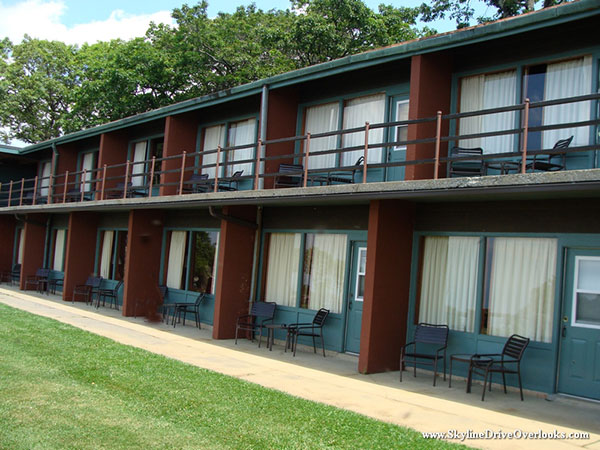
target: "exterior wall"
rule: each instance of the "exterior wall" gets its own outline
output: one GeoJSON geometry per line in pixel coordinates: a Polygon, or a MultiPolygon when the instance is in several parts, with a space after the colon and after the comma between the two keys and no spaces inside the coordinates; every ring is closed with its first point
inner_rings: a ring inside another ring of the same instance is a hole
{"type": "MultiPolygon", "coordinates": [[[[53,184],[55,185],[53,192],[55,197],[53,201],[57,203],[62,202],[62,196],[64,193],[64,189],[65,177],[63,176],[67,171],[71,174],[67,181],[70,183],[74,183],[78,178],[72,174],[78,170],[77,163],[77,151],[76,144],[66,144],[64,145],[57,146],[58,156],[54,155],[55,163],[53,163],[56,170],[55,174],[59,176],[55,178],[53,184]]],[[[75,184],[69,184],[67,187],[67,191],[78,188],[75,184]]]]}
{"type": "MultiPolygon", "coordinates": [[[[104,165],[108,166],[112,165],[125,163],[127,159],[128,143],[128,138],[126,132],[122,131],[101,134],[98,160],[98,168],[102,169],[104,165]]],[[[125,167],[112,168],[107,170],[106,175],[107,178],[114,177],[120,177],[117,179],[107,180],[105,183],[105,189],[115,188],[118,182],[124,182],[125,176],[125,167]]],[[[100,199],[100,193],[98,193],[95,199],[100,199]]],[[[101,185],[96,190],[101,191],[101,185]]]]}
{"type": "Polygon", "coordinates": [[[399,365],[400,348],[406,341],[406,329],[409,300],[411,254],[414,214],[414,205],[408,202],[387,200],[371,202],[369,214],[369,226],[367,246],[367,261],[359,362],[358,370],[362,373],[371,373],[398,369],[399,365]]]}
{"type": "Polygon", "coordinates": [[[70,214],[67,234],[64,265],[65,269],[63,293],[63,300],[71,302],[73,290],[76,285],[84,284],[88,276],[94,274],[94,265],[95,259],[98,216],[94,213],[82,212],[74,212],[70,214]]]}
{"type": "MultiPolygon", "coordinates": [[[[452,78],[452,60],[444,54],[433,54],[417,55],[412,57],[411,66],[410,95],[409,120],[420,118],[433,117],[440,111],[447,115],[450,111],[452,78]]],[[[435,143],[430,144],[414,144],[407,146],[406,161],[434,158],[435,152],[435,143]]],[[[436,122],[411,125],[408,129],[408,140],[424,139],[434,137],[436,133],[436,122]]],[[[410,165],[405,168],[405,180],[428,179],[433,178],[434,170],[433,165],[410,165]]],[[[440,157],[447,156],[448,147],[447,143],[442,143],[440,150],[440,157]]],[[[442,124],[442,135],[448,135],[448,121],[442,124]]],[[[440,174],[446,174],[445,166],[440,166],[440,174]]]]}
{"type": "MultiPolygon", "coordinates": [[[[188,154],[196,152],[197,129],[198,125],[197,120],[193,119],[188,116],[169,116],[166,120],[163,154],[163,158],[182,154],[185,150],[188,154]]],[[[170,159],[162,162],[162,171],[181,169],[181,159],[170,159]]],[[[180,172],[173,172],[162,175],[161,183],[178,183],[180,180],[180,172]]],[[[178,190],[178,185],[175,184],[167,186],[160,186],[160,195],[175,195],[178,190]]],[[[190,157],[186,159],[186,168],[190,168],[194,166],[195,158],[190,157]]],[[[190,178],[192,171],[186,171],[184,179],[190,178]]],[[[159,170],[158,163],[155,170],[159,170]]]]}
{"type": "MultiPolygon", "coordinates": [[[[238,315],[247,313],[249,308],[250,290],[251,283],[255,236],[256,231],[251,228],[223,220],[221,224],[217,274],[217,281],[215,301],[213,339],[232,339],[235,335],[235,326],[238,315]]],[[[256,222],[256,208],[249,206],[229,206],[223,209],[223,213],[251,222],[256,222]]]]}
{"type": "Polygon", "coordinates": [[[12,268],[14,251],[15,233],[16,226],[15,219],[11,216],[2,215],[4,216],[0,216],[0,272],[10,272],[12,268]]]}
{"type": "Polygon", "coordinates": [[[145,315],[151,320],[155,320],[160,300],[158,288],[159,282],[159,263],[161,256],[162,237],[164,221],[164,212],[153,210],[132,210],[129,217],[127,255],[126,254],[123,299],[123,316],[145,315]]]}
{"type": "Polygon", "coordinates": [[[47,221],[48,216],[45,214],[28,214],[26,220],[24,228],[23,261],[21,268],[20,289],[24,291],[27,277],[35,275],[36,271],[44,266],[44,254],[46,237],[47,221]]]}

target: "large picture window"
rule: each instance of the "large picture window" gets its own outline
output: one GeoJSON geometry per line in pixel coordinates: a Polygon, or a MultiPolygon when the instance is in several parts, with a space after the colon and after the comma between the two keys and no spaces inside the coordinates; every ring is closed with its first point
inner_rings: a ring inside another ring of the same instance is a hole
{"type": "Polygon", "coordinates": [[[64,271],[64,256],[66,241],[66,229],[54,229],[53,232],[53,246],[51,254],[52,270],[59,271],[64,271]]]}
{"type": "Polygon", "coordinates": [[[263,278],[263,294],[265,301],[272,301],[284,306],[315,310],[325,308],[334,313],[341,313],[343,300],[345,273],[347,261],[347,236],[343,234],[303,233],[270,233],[266,235],[265,256],[266,265],[263,278]]]}
{"type": "Polygon", "coordinates": [[[219,237],[219,233],[212,231],[193,231],[189,230],[179,231],[169,231],[167,238],[168,244],[166,262],[166,286],[172,288],[214,294],[215,288],[216,270],[217,266],[216,262],[219,237]]]}
{"type": "Polygon", "coordinates": [[[127,231],[123,230],[101,230],[100,244],[99,248],[100,250],[98,262],[99,271],[99,275],[105,279],[122,280],[124,276],[125,262],[127,246],[127,231]]]}
{"type": "MultiPolygon", "coordinates": [[[[90,192],[94,190],[93,183],[88,181],[97,178],[97,174],[93,172],[97,166],[97,159],[98,151],[92,151],[81,154],[80,169],[81,172],[85,171],[86,173],[85,178],[87,182],[80,184],[80,192],[90,192]]],[[[83,172],[80,176],[80,178],[83,182],[83,172]]]]}

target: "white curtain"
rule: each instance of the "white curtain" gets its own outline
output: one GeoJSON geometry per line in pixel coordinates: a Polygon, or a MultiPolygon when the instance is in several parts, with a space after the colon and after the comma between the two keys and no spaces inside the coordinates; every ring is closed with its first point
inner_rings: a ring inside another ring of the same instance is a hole
{"type": "MultiPolygon", "coordinates": [[[[204,134],[203,151],[208,151],[217,150],[219,145],[224,146],[224,139],[225,125],[217,125],[206,128],[204,134]]],[[[208,154],[202,156],[202,166],[207,165],[216,164],[217,158],[217,152],[208,154]]],[[[215,178],[215,173],[216,167],[205,167],[201,169],[203,174],[208,174],[209,178],[215,178]]],[[[219,163],[223,163],[223,153],[221,153],[219,163]]],[[[220,169],[220,174],[223,172],[220,169]]]]}
{"type": "MultiPolygon", "coordinates": [[[[334,102],[326,104],[310,107],[306,109],[305,125],[305,133],[317,134],[338,130],[339,106],[339,102],[334,102]]],[[[311,138],[309,152],[310,150],[308,169],[332,168],[336,166],[336,154],[312,155],[322,151],[337,149],[338,135],[318,138],[311,138]]],[[[303,156],[306,149],[304,146],[303,156]]]]}
{"type": "Polygon", "coordinates": [[[488,327],[488,334],[507,337],[515,333],[528,337],[535,341],[551,342],[553,327],[553,312],[555,292],[557,239],[543,238],[494,238],[493,243],[493,252],[489,294],[488,327]]]}
{"type": "Polygon", "coordinates": [[[477,296],[477,281],[478,275],[480,239],[476,237],[425,237],[419,313],[419,322],[439,324],[446,324],[453,330],[469,332],[474,332],[475,312],[477,296]]]}
{"type": "MultiPolygon", "coordinates": [[[[132,170],[132,175],[131,182],[133,186],[139,187],[144,185],[144,180],[145,164],[140,164],[133,165],[132,170]]],[[[135,144],[133,158],[133,162],[141,162],[146,160],[147,141],[143,141],[135,144]]]]}
{"type": "Polygon", "coordinates": [[[51,162],[49,161],[43,163],[39,183],[40,188],[39,191],[40,196],[44,197],[48,196],[49,178],[51,171],[51,162]]]}
{"type": "Polygon", "coordinates": [[[20,229],[19,230],[18,247],[17,258],[17,263],[22,265],[24,253],[24,229],[22,228],[20,229]]]}
{"type": "Polygon", "coordinates": [[[218,270],[218,257],[220,237],[220,233],[216,231],[216,235],[215,246],[215,253],[213,262],[212,279],[211,289],[210,293],[215,295],[216,291],[216,282],[218,270]]]}
{"type": "Polygon", "coordinates": [[[171,231],[171,236],[167,269],[167,279],[166,283],[167,287],[178,289],[182,289],[186,287],[182,285],[182,280],[185,252],[185,248],[187,241],[187,231],[171,231]]]}
{"type": "Polygon", "coordinates": [[[65,237],[66,235],[66,230],[60,229],[56,231],[54,247],[54,257],[53,262],[52,269],[58,271],[63,271],[65,237]]]}
{"type": "MultiPolygon", "coordinates": [[[[256,119],[250,119],[230,124],[228,136],[228,147],[244,145],[254,143],[256,139],[256,119]]],[[[229,150],[227,158],[229,162],[253,159],[255,156],[255,146],[241,149],[229,150]]],[[[243,171],[243,175],[252,175],[253,162],[247,162],[247,163],[228,165],[226,173],[228,177],[237,171],[243,171]]]]}
{"type": "MultiPolygon", "coordinates": [[[[347,129],[365,126],[365,122],[372,124],[379,124],[384,122],[385,110],[385,94],[376,94],[347,101],[343,113],[343,128],[347,129]]],[[[358,132],[354,133],[344,134],[342,138],[343,148],[358,146],[364,146],[365,138],[365,132],[358,132]]],[[[363,149],[343,153],[341,160],[342,166],[347,166],[354,165],[358,158],[364,154],[363,149]]],[[[369,145],[383,143],[383,128],[378,128],[369,132],[369,145]]],[[[381,162],[382,151],[381,147],[373,149],[369,148],[368,155],[368,163],[377,163],[381,162]]]]}
{"type": "Polygon", "coordinates": [[[347,236],[343,234],[308,234],[306,248],[309,248],[308,238],[313,237],[312,250],[312,257],[310,263],[310,271],[304,270],[304,284],[308,286],[308,308],[315,310],[322,308],[328,309],[333,313],[340,313],[342,309],[344,286],[344,279],[346,264],[347,236]]]}
{"type": "MultiPolygon", "coordinates": [[[[515,70],[491,74],[466,77],[461,80],[460,112],[468,112],[514,105],[516,101],[516,92],[517,80],[515,70]]],[[[515,111],[475,116],[459,119],[459,129],[461,135],[514,129],[517,125],[515,121],[515,111]]],[[[515,150],[515,134],[460,140],[459,145],[466,148],[482,147],[485,154],[511,152],[515,150]]]]}
{"type": "Polygon", "coordinates": [[[265,301],[274,302],[280,305],[285,306],[295,307],[297,302],[297,295],[300,257],[301,233],[271,233],[270,235],[265,295],[265,301]]]}
{"type": "MultiPolygon", "coordinates": [[[[592,86],[592,57],[588,57],[552,64],[548,64],[544,89],[544,101],[590,94],[592,86]]],[[[590,101],[544,107],[543,115],[543,125],[547,125],[590,120],[590,101]]],[[[574,136],[571,146],[581,146],[589,144],[590,134],[590,127],[581,127],[543,131],[543,148],[550,149],[559,140],[574,136]]]]}
{"type": "Polygon", "coordinates": [[[113,253],[114,231],[104,231],[103,238],[103,242],[101,254],[100,269],[100,276],[106,279],[111,279],[112,275],[110,271],[112,260],[113,253]]]}
{"type": "MultiPolygon", "coordinates": [[[[95,174],[91,172],[94,168],[93,166],[95,153],[91,152],[83,155],[81,167],[81,171],[86,170],[86,183],[80,185],[80,191],[88,192],[92,190],[92,184],[87,181],[94,178],[95,174]]],[[[83,182],[83,174],[81,174],[81,178],[83,182]]]]}

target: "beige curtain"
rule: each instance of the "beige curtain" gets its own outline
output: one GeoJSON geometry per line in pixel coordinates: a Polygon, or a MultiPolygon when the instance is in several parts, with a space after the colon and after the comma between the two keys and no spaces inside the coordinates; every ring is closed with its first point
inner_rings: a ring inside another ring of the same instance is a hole
{"type": "Polygon", "coordinates": [[[551,342],[553,326],[553,314],[555,291],[557,240],[548,238],[494,238],[493,243],[493,252],[489,298],[489,319],[488,334],[506,337],[516,333],[541,342],[551,342]]]}
{"type": "Polygon", "coordinates": [[[218,269],[218,255],[219,251],[220,233],[216,232],[215,252],[213,264],[212,277],[211,291],[210,292],[211,294],[215,294],[216,290],[216,284],[218,269]]]}
{"type": "MultiPolygon", "coordinates": [[[[305,125],[305,133],[317,134],[337,130],[338,128],[339,102],[334,102],[326,104],[310,107],[306,109],[305,125]]],[[[309,152],[310,151],[308,169],[330,168],[336,166],[336,153],[322,155],[318,155],[319,152],[336,149],[338,136],[331,136],[311,139],[309,152]],[[312,154],[317,153],[317,155],[312,154]]]]}
{"type": "Polygon", "coordinates": [[[140,163],[138,162],[146,161],[147,145],[147,141],[143,141],[135,144],[133,159],[133,162],[139,163],[134,165],[132,167],[132,176],[131,180],[132,186],[144,186],[144,180],[145,164],[140,163]]]}
{"type": "Polygon", "coordinates": [[[54,257],[53,262],[52,269],[58,271],[63,271],[64,265],[64,248],[65,242],[66,230],[60,229],[56,231],[54,247],[54,257]]]}
{"type": "Polygon", "coordinates": [[[187,240],[187,231],[171,231],[171,236],[167,269],[167,279],[166,283],[167,287],[178,289],[182,289],[186,286],[182,286],[182,280],[185,252],[185,248],[187,240]]]}
{"type": "MultiPolygon", "coordinates": [[[[94,169],[93,165],[95,153],[91,152],[84,154],[82,161],[82,165],[81,170],[86,170],[86,183],[80,185],[80,191],[88,192],[92,191],[92,183],[88,182],[89,180],[93,179],[95,175],[92,171],[94,169]]],[[[83,174],[81,174],[81,178],[83,182],[83,174]]]]}
{"type": "Polygon", "coordinates": [[[22,228],[20,229],[19,230],[18,247],[17,258],[17,263],[22,265],[24,253],[24,229],[22,228]]]}
{"type": "Polygon", "coordinates": [[[104,231],[103,236],[103,243],[101,253],[100,272],[100,276],[106,279],[111,279],[112,275],[110,272],[111,265],[113,253],[114,231],[104,231]]]}
{"type": "MultiPolygon", "coordinates": [[[[228,146],[232,147],[245,145],[256,142],[256,119],[252,118],[247,120],[236,122],[230,125],[228,137],[228,146]]],[[[255,158],[255,147],[247,147],[240,149],[230,150],[227,158],[229,162],[249,160],[255,158]]],[[[227,176],[231,176],[234,172],[242,170],[242,175],[249,175],[253,173],[252,168],[254,163],[250,162],[227,165],[227,176]]]]}
{"type": "MultiPolygon", "coordinates": [[[[224,146],[224,139],[225,125],[216,125],[205,129],[204,136],[203,151],[217,150],[219,145],[224,146]]],[[[217,152],[208,154],[202,156],[202,165],[216,164],[217,158],[217,152]]],[[[209,178],[215,178],[216,167],[206,167],[202,168],[202,174],[208,174],[209,178]]],[[[220,165],[223,161],[223,153],[220,154],[220,165]]],[[[222,170],[220,170],[220,175],[222,174],[222,170]]]]}
{"type": "Polygon", "coordinates": [[[265,296],[265,301],[274,302],[280,305],[285,306],[295,307],[297,302],[297,295],[300,257],[301,233],[271,233],[270,236],[266,283],[265,296]]]}
{"type": "MultiPolygon", "coordinates": [[[[348,129],[365,126],[365,122],[372,124],[379,124],[384,122],[385,114],[385,94],[377,94],[358,98],[347,101],[343,113],[343,128],[348,129]]],[[[345,148],[357,146],[364,146],[365,138],[365,133],[363,132],[344,134],[342,138],[343,146],[345,148]]],[[[356,150],[343,153],[341,158],[342,166],[349,166],[355,164],[358,158],[364,154],[364,150],[356,150]]],[[[383,142],[384,128],[377,128],[369,132],[369,145],[383,142]]],[[[369,148],[368,155],[368,163],[380,163],[382,159],[382,147],[373,149],[369,148]]]]}

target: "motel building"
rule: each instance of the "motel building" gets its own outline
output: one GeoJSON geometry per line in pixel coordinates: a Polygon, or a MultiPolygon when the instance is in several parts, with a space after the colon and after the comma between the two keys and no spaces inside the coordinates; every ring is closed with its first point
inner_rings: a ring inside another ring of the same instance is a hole
{"type": "MultiPolygon", "coordinates": [[[[168,301],[184,301],[204,292],[199,318],[217,340],[234,338],[237,317],[256,301],[277,302],[275,323],[310,322],[319,308],[331,310],[324,327],[326,350],[356,355],[356,371],[370,373],[399,370],[400,347],[411,340],[418,322],[449,325],[448,353],[498,353],[512,333],[530,338],[521,366],[523,388],[544,393],[562,393],[600,401],[600,190],[599,131],[600,0],[580,0],[529,14],[383,48],[283,74],[25,147],[0,149],[0,272],[14,272],[22,290],[39,268],[48,268],[64,301],[72,301],[73,290],[91,275],[101,276],[103,289],[122,283],[118,301],[124,317],[161,304],[159,286],[168,286],[168,301]]],[[[466,374],[457,366],[454,374],[466,374]]]]}

